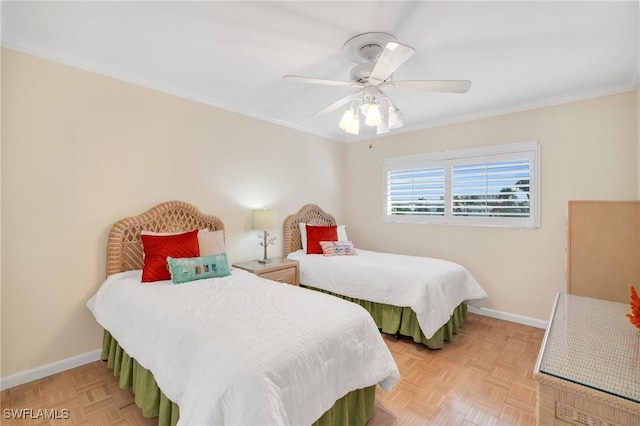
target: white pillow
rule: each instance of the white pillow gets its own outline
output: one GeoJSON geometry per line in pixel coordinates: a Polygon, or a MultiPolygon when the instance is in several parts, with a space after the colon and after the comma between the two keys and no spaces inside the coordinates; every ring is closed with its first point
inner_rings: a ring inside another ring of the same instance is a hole
{"type": "Polygon", "coordinates": [[[338,241],[345,242],[349,241],[346,231],[346,226],[344,225],[338,225],[337,232],[338,237],[338,241]]]}
{"type": "Polygon", "coordinates": [[[226,249],[224,239],[224,234],[222,230],[211,231],[207,230],[199,230],[198,235],[200,254],[201,257],[206,256],[218,255],[226,252],[226,249]]]}
{"type": "MultiPolygon", "coordinates": [[[[200,256],[206,256],[217,255],[226,252],[226,249],[224,241],[224,234],[222,230],[211,231],[207,229],[200,229],[198,233],[200,256]]],[[[178,235],[185,232],[159,232],[145,231],[141,231],[141,235],[164,236],[178,235]]],[[[143,257],[144,259],[144,252],[143,257]]]]}
{"type": "MultiPolygon", "coordinates": [[[[306,223],[299,223],[299,226],[301,237],[302,248],[305,253],[307,252],[307,240],[306,223]]],[[[337,233],[338,241],[345,241],[343,242],[349,241],[346,231],[346,225],[338,225],[337,229],[337,233]]],[[[309,225],[318,226],[311,224],[309,225]]]]}

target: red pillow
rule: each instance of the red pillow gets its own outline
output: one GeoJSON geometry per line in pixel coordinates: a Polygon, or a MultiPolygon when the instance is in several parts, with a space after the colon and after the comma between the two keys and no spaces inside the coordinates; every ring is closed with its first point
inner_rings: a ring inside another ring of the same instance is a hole
{"type": "Polygon", "coordinates": [[[315,226],[306,224],[307,238],[307,254],[323,254],[322,248],[319,241],[338,241],[337,230],[337,226],[315,226]]]}
{"type": "Polygon", "coordinates": [[[145,256],[142,277],[142,282],[151,282],[171,279],[170,273],[167,267],[167,257],[180,258],[184,258],[199,257],[200,253],[199,249],[198,234],[198,229],[181,234],[164,236],[150,235],[141,235],[143,249],[145,256]]]}

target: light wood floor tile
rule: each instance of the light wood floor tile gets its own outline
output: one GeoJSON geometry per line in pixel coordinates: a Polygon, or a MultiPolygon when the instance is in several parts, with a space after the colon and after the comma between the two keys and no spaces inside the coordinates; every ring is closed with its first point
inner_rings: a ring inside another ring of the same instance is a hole
{"type": "Polygon", "coordinates": [[[373,417],[368,426],[431,425],[464,425],[468,426],[503,425],[526,426],[535,424],[536,385],[532,373],[545,330],[500,320],[469,314],[467,321],[458,334],[443,349],[429,351],[407,339],[397,340],[389,336],[383,336],[403,374],[402,382],[389,393],[378,391],[373,417]]]}
{"type": "MultiPolygon", "coordinates": [[[[457,335],[440,350],[431,350],[408,339],[382,335],[401,371],[402,380],[388,393],[377,387],[374,413],[367,426],[455,425],[460,426],[526,426],[535,424],[536,385],[532,373],[545,330],[486,317],[470,314],[457,335]]],[[[135,403],[130,389],[120,389],[116,378],[104,362],[99,361],[0,392],[2,409],[53,409],[70,411],[68,420],[31,419],[23,420],[0,418],[2,426],[46,425],[61,426],[99,426],[103,425],[142,426],[157,424],[157,420],[144,418],[135,403]]]]}

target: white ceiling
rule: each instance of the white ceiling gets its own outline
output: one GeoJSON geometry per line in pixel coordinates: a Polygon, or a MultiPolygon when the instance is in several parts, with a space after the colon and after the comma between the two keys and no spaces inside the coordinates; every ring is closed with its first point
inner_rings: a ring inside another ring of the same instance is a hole
{"type": "Polygon", "coordinates": [[[388,94],[405,115],[405,127],[393,132],[404,132],[439,125],[632,90],[638,87],[640,63],[640,14],[638,0],[618,2],[534,1],[464,2],[400,1],[378,2],[241,1],[157,2],[152,1],[74,2],[2,1],[2,42],[3,46],[308,132],[344,142],[375,137],[375,129],[362,126],[359,136],[349,136],[337,127],[343,108],[319,119],[310,116],[354,90],[348,87],[318,86],[281,80],[281,75],[292,74],[328,79],[349,80],[349,72],[354,64],[342,54],[344,41],[359,33],[375,31],[392,33],[400,42],[413,47],[416,53],[393,75],[394,80],[437,79],[463,79],[473,81],[467,94],[396,91],[388,94]]]}

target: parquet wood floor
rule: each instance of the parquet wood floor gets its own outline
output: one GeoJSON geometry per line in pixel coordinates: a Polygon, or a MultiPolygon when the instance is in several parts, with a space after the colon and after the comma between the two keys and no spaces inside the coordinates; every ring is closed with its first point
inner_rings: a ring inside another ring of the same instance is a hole
{"type": "MultiPolygon", "coordinates": [[[[397,340],[391,336],[383,336],[400,369],[402,379],[389,394],[377,387],[375,410],[367,426],[418,425],[512,425],[523,426],[535,424],[536,386],[531,374],[545,330],[505,321],[469,314],[467,320],[453,340],[440,350],[431,350],[408,339],[397,340]]],[[[117,380],[103,362],[98,361],[48,377],[0,392],[1,406],[0,424],[9,426],[20,425],[152,425],[158,423],[152,419],[145,419],[135,404],[130,389],[118,389],[117,380]],[[68,409],[68,419],[38,419],[18,420],[5,418],[6,409],[32,409],[35,418],[38,409],[57,410],[58,417],[63,417],[68,409]]]]}
{"type": "Polygon", "coordinates": [[[432,350],[404,339],[398,340],[391,336],[383,335],[401,372],[402,380],[388,394],[377,386],[375,411],[367,426],[416,425],[513,425],[522,426],[535,425],[536,384],[532,375],[545,330],[477,315],[469,314],[464,325],[454,337],[442,350],[432,350]]]}

